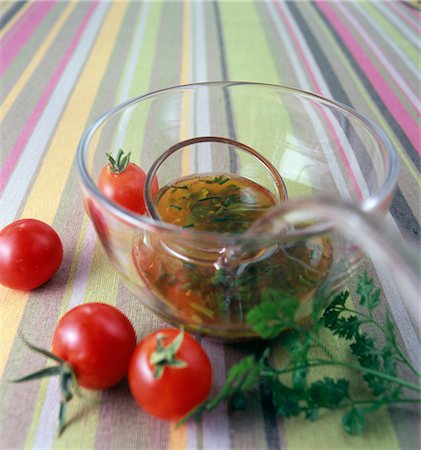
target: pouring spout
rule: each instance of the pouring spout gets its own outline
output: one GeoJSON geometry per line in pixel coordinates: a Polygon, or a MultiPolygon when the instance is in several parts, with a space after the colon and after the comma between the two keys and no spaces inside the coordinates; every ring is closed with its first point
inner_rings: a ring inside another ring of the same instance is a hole
{"type": "MultiPolygon", "coordinates": [[[[401,236],[389,227],[379,218],[360,209],[355,205],[328,198],[310,198],[304,199],[291,200],[271,210],[256,221],[250,228],[248,232],[251,236],[267,236],[273,239],[285,239],[285,235],[291,227],[301,226],[300,232],[305,236],[311,236],[324,231],[334,230],[347,238],[350,245],[356,244],[376,264],[386,266],[392,276],[407,311],[416,325],[417,330],[420,335],[421,304],[420,299],[421,286],[420,277],[420,262],[419,253],[412,248],[401,236]],[[303,222],[309,226],[303,227],[303,222]]],[[[296,236],[297,229],[293,232],[296,236]]]]}

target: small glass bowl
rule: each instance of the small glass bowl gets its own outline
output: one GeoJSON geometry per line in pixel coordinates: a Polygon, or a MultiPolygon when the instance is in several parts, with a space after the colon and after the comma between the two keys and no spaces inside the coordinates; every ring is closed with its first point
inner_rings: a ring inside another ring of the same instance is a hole
{"type": "MultiPolygon", "coordinates": [[[[116,153],[120,147],[132,154],[131,159],[149,174],[148,183],[156,177],[160,188],[179,177],[200,173],[238,174],[262,184],[283,202],[288,192],[289,212],[295,201],[307,197],[327,197],[353,203],[365,212],[381,216],[389,208],[397,178],[397,159],[391,144],[381,129],[360,114],[345,106],[310,93],[286,87],[253,83],[215,82],[174,87],[133,99],[104,114],[84,133],[78,149],[78,163],[85,206],[109,259],[125,283],[145,305],[167,322],[183,325],[190,330],[232,341],[255,336],[247,323],[247,313],[253,306],[284,292],[299,302],[295,319],[300,320],[308,314],[317,289],[327,284],[333,289],[340,288],[361,260],[361,253],[353,241],[336,232],[328,220],[294,222],[281,233],[269,226],[236,234],[209,232],[179,227],[154,219],[150,186],[146,185],[145,198],[152,216],[140,216],[109,201],[98,189],[97,182],[107,153],[116,153]]],[[[270,210],[260,221],[271,220],[270,210]]]]}

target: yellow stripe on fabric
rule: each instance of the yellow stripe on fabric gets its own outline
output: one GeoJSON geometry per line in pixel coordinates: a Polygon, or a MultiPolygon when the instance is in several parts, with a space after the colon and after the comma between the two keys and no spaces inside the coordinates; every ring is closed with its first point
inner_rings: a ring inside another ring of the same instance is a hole
{"type": "MultiPolygon", "coordinates": [[[[1,38],[16,24],[31,5],[31,2],[27,2],[27,4],[22,7],[14,16],[5,26],[0,32],[0,38],[1,38]]],[[[11,7],[13,7],[12,5],[11,3],[11,7]]]]}
{"type": "Polygon", "coordinates": [[[59,205],[61,196],[69,173],[73,163],[77,146],[88,121],[90,111],[109,60],[117,34],[127,7],[129,3],[114,3],[111,7],[94,47],[70,99],[51,142],[48,152],[39,171],[24,211],[22,215],[29,216],[36,214],[39,219],[47,222],[51,222],[59,205]]]}
{"type": "Polygon", "coordinates": [[[0,349],[0,376],[2,375],[9,356],[10,350],[13,344],[21,317],[27,301],[29,293],[23,292],[19,292],[0,286],[1,309],[0,310],[0,338],[1,342],[0,349]]]}
{"type": "MultiPolygon", "coordinates": [[[[20,217],[34,217],[47,223],[53,222],[67,178],[73,163],[78,142],[86,125],[89,113],[109,58],[117,32],[127,4],[114,4],[101,31],[94,48],[64,113],[56,131],[27,201],[20,217]]],[[[8,321],[8,326],[2,329],[2,363],[7,360],[13,340],[15,336],[25,307],[28,294],[17,293],[9,290],[6,293],[2,310],[8,305],[13,305],[13,321],[8,321]]],[[[4,368],[2,364],[0,375],[4,368]]]]}
{"type": "Polygon", "coordinates": [[[31,60],[20,77],[9,92],[6,98],[0,108],[0,121],[2,121],[6,115],[13,103],[19,95],[49,49],[50,45],[54,42],[59,32],[66,21],[77,5],[77,3],[71,2],[66,8],[60,16],[59,20],[55,24],[48,35],[42,43],[42,44],[31,60]]]}
{"type": "MultiPolygon", "coordinates": [[[[280,80],[265,34],[262,23],[256,11],[256,5],[252,2],[233,3],[229,2],[221,2],[220,7],[229,77],[234,80],[248,80],[265,83],[279,84],[280,80]]],[[[311,187],[305,185],[295,178],[287,179],[287,173],[282,173],[282,159],[288,156],[285,151],[274,149],[275,144],[280,150],[283,139],[289,134],[293,134],[291,122],[288,115],[281,102],[274,104],[273,114],[269,114],[267,110],[264,111],[264,121],[262,121],[261,109],[262,105],[256,103],[256,107],[249,102],[253,100],[247,99],[246,106],[242,104],[241,100],[234,96],[232,100],[232,106],[237,139],[255,149],[269,159],[281,172],[289,193],[292,197],[311,192],[311,187]],[[274,129],[278,133],[276,142],[269,137],[274,135],[274,129]],[[256,132],[258,126],[262,132],[256,132]]],[[[240,160],[245,162],[249,160],[247,156],[241,153],[240,160]]]]}
{"type": "MultiPolygon", "coordinates": [[[[112,3],[108,12],[88,60],[64,112],[53,137],[47,154],[40,169],[22,215],[27,216],[35,215],[41,220],[51,224],[58,208],[66,181],[73,164],[77,145],[88,121],[90,112],[106,70],[119,31],[129,4],[125,3],[112,3]]],[[[83,423],[87,433],[81,433],[79,428],[77,437],[78,447],[86,449],[93,448],[95,440],[95,434],[90,431],[95,429],[98,421],[99,408],[94,405],[87,405],[82,402],[72,402],[68,412],[68,420],[76,416],[80,416],[79,410],[83,410],[83,423]]],[[[24,448],[32,448],[39,428],[40,417],[46,392],[40,390],[36,405],[35,412],[24,448]]],[[[71,448],[76,439],[70,426],[59,442],[55,442],[56,446],[62,448],[71,448]]],[[[78,245],[78,261],[86,232],[86,218],[80,234],[78,245]]],[[[85,301],[92,301],[91,280],[89,279],[85,301]]],[[[73,264],[70,284],[73,285],[77,266],[73,264]]],[[[71,287],[66,287],[66,304],[68,304],[71,293],[71,287]]],[[[98,257],[94,255],[94,260],[92,266],[98,267],[98,257]]],[[[98,246],[96,245],[95,254],[98,246]]]]}
{"type": "MultiPolygon", "coordinates": [[[[191,52],[191,6],[188,0],[183,1],[182,44],[182,56],[180,81],[182,85],[190,82],[191,52]]],[[[181,450],[187,448],[187,425],[177,428],[172,424],[169,431],[168,446],[168,450],[181,450]]],[[[186,139],[188,135],[190,123],[189,118],[190,102],[190,93],[183,94],[181,109],[181,118],[180,141],[186,139]]],[[[182,175],[186,175],[190,173],[191,168],[190,163],[190,151],[183,151],[182,160],[182,175]]]]}
{"type": "Polygon", "coordinates": [[[100,302],[115,305],[117,296],[117,292],[120,278],[116,276],[116,272],[106,256],[103,249],[98,240],[97,241],[95,247],[89,275],[88,282],[84,302],[100,302]]]}
{"type": "Polygon", "coordinates": [[[187,425],[184,425],[178,428],[173,424],[171,423],[169,433],[169,440],[167,450],[182,450],[187,449],[187,425]]]}

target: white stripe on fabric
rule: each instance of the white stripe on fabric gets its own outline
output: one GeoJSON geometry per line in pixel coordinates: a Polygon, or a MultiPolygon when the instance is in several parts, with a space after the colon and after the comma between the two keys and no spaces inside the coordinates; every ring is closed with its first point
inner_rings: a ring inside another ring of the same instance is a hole
{"type": "MultiPolygon", "coordinates": [[[[208,67],[206,51],[206,21],[203,1],[192,3],[191,26],[192,35],[189,41],[194,43],[190,64],[192,76],[191,82],[200,82],[208,80],[208,67]]],[[[229,420],[226,409],[222,407],[213,413],[207,414],[202,418],[202,450],[220,450],[230,448],[229,420]]],[[[222,386],[226,376],[224,351],[222,345],[203,339],[201,343],[203,347],[208,354],[212,362],[213,378],[214,385],[222,386]]],[[[196,136],[211,136],[211,129],[209,107],[209,100],[207,92],[203,91],[197,96],[194,111],[200,110],[202,114],[199,121],[196,114],[194,122],[196,136]]],[[[200,149],[200,156],[195,163],[197,172],[212,170],[212,160],[210,143],[203,143],[200,149]]],[[[187,433],[187,449],[194,449],[197,445],[195,424],[189,423],[187,433]]]]}
{"type": "MultiPolygon", "coordinates": [[[[193,77],[192,82],[198,82],[207,81],[208,68],[206,50],[206,34],[205,36],[206,25],[204,13],[204,6],[202,2],[193,3],[193,21],[192,25],[193,27],[194,63],[192,64],[193,72],[193,77]]],[[[196,136],[209,136],[211,132],[209,109],[209,100],[207,90],[200,90],[196,98],[195,111],[200,110],[203,114],[199,120],[195,120],[196,136]]],[[[212,169],[211,143],[203,143],[200,147],[200,156],[197,160],[197,172],[208,172],[212,169]]]]}
{"type": "MultiPolygon", "coordinates": [[[[230,441],[229,422],[226,404],[221,404],[214,410],[204,416],[202,420],[203,450],[219,450],[231,448],[230,441]]],[[[201,345],[209,356],[212,362],[213,383],[215,390],[211,395],[215,395],[221,388],[225,382],[226,374],[224,348],[220,343],[214,342],[209,339],[203,339],[201,345]]]]}

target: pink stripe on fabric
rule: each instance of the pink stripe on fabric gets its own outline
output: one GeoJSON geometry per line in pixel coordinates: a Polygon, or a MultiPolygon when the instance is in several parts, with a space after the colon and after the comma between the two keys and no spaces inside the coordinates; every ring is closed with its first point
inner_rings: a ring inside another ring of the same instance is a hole
{"type": "Polygon", "coordinates": [[[19,19],[5,34],[0,40],[0,50],[4,46],[25,26],[30,19],[32,15],[37,8],[37,4],[34,3],[29,6],[19,19]]]}
{"type": "Polygon", "coordinates": [[[26,123],[6,161],[0,173],[0,189],[1,191],[9,178],[24,147],[49,99],[69,61],[88,22],[98,4],[97,1],[91,5],[66,51],[63,56],[55,72],[49,82],[46,88],[26,123]]]}
{"type": "Polygon", "coordinates": [[[362,70],[370,81],[372,85],[396,121],[402,128],[418,153],[421,153],[421,149],[419,145],[419,135],[418,126],[416,122],[403,106],[399,99],[390,88],[386,81],[382,77],[369,57],[352,34],[348,28],[338,16],[331,8],[329,3],[323,1],[317,0],[318,7],[324,14],[350,51],[362,70]]]}
{"type": "Polygon", "coordinates": [[[342,4],[338,4],[336,8],[340,9],[341,13],[354,27],[367,44],[376,55],[378,59],[382,64],[384,68],[399,88],[408,101],[419,114],[419,109],[414,99],[418,97],[411,89],[405,81],[395,69],[385,54],[381,49],[370,37],[370,34],[365,32],[362,26],[360,26],[357,19],[351,14],[347,10],[342,4]]]}
{"type": "Polygon", "coordinates": [[[0,77],[13,61],[21,49],[25,44],[44,18],[54,5],[55,1],[51,2],[44,2],[37,4],[37,9],[33,11],[33,14],[27,16],[24,21],[19,22],[20,26],[19,30],[16,30],[16,33],[13,33],[13,39],[8,40],[0,51],[1,52],[0,65],[0,77]]]}
{"type": "MultiPolygon", "coordinates": [[[[323,94],[322,89],[316,78],[303,50],[301,44],[297,38],[288,18],[282,9],[278,0],[276,3],[276,7],[288,29],[290,35],[294,41],[300,56],[300,60],[304,63],[306,71],[309,75],[312,81],[313,87],[314,85],[321,96],[323,94]]],[[[359,185],[355,177],[353,170],[349,161],[345,150],[336,131],[336,127],[332,123],[326,112],[322,110],[323,114],[331,125],[331,130],[334,138],[335,144],[339,150],[340,155],[349,176],[355,192],[359,200],[362,200],[363,198],[359,185]]]]}

